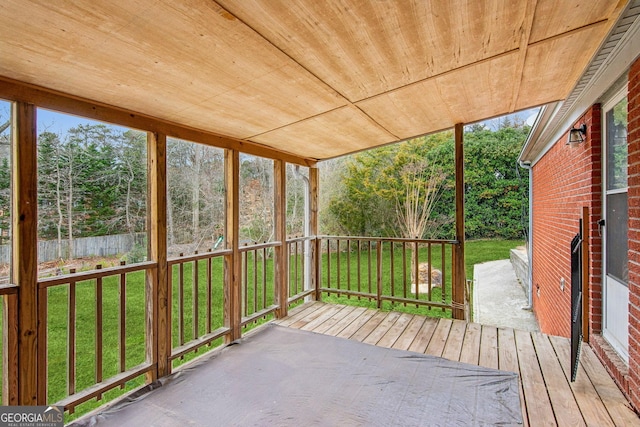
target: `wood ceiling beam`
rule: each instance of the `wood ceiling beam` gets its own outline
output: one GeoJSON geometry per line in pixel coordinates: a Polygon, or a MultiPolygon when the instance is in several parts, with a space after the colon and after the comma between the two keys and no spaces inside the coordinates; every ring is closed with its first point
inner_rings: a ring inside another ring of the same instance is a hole
{"type": "Polygon", "coordinates": [[[309,167],[317,165],[317,159],[300,157],[292,154],[249,141],[224,136],[188,127],[128,110],[73,96],[0,76],[0,98],[10,101],[28,103],[43,108],[127,127],[143,131],[159,133],[176,138],[226,149],[236,150],[245,153],[309,167]]]}

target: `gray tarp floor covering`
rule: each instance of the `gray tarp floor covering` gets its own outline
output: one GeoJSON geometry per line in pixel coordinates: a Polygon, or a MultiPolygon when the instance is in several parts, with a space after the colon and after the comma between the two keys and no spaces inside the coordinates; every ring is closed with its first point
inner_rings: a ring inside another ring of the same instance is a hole
{"type": "Polygon", "coordinates": [[[269,325],[196,364],[171,376],[148,392],[121,402],[99,414],[80,420],[73,425],[124,426],[453,426],[522,425],[517,374],[460,363],[422,354],[378,347],[353,341],[275,325],[269,325]]]}

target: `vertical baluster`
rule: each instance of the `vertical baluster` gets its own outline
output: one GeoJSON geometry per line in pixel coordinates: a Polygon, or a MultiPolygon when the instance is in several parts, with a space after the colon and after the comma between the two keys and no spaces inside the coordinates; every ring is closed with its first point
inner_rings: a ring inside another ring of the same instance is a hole
{"type": "Polygon", "coordinates": [[[212,333],[212,281],[213,269],[212,265],[213,259],[209,257],[206,261],[207,288],[207,298],[206,321],[206,329],[207,333],[212,333]]]}
{"type": "Polygon", "coordinates": [[[379,310],[381,308],[382,300],[382,291],[383,293],[382,284],[382,252],[383,248],[381,239],[376,242],[376,255],[377,253],[376,262],[376,285],[377,293],[376,291],[377,299],[377,306],[379,310]]]}
{"type": "MultiPolygon", "coordinates": [[[[441,299],[444,304],[446,301],[446,270],[445,266],[446,252],[446,248],[444,244],[442,244],[441,247],[442,269],[441,267],[442,275],[442,276],[441,299]]],[[[444,307],[440,310],[444,312],[444,307]]]]}
{"type": "Polygon", "coordinates": [[[347,239],[346,243],[346,247],[347,251],[346,250],[347,261],[346,266],[347,264],[347,288],[350,292],[352,290],[351,285],[351,269],[350,264],[351,266],[350,245],[350,239],[347,239]]]}
{"type": "MultiPolygon", "coordinates": [[[[428,267],[427,276],[428,290],[427,294],[427,298],[430,302],[432,299],[432,273],[433,269],[432,258],[432,246],[430,242],[427,245],[428,267]]],[[[428,310],[430,311],[432,306],[428,306],[428,310]]]]}
{"type": "MultiPolygon", "coordinates": [[[[297,240],[294,245],[294,263],[295,267],[294,276],[294,292],[290,295],[288,296],[296,295],[301,287],[299,289],[299,253],[298,255],[299,247],[299,243],[297,240]]],[[[291,256],[290,250],[289,248],[289,252],[287,255],[290,260],[291,256]]]]}
{"type": "MultiPolygon", "coordinates": [[[[336,241],[336,266],[337,286],[338,290],[342,289],[341,288],[341,275],[340,254],[340,241],[338,238],[336,241]]],[[[340,293],[338,293],[338,296],[340,296],[340,293]]]]}
{"type": "MultiPolygon", "coordinates": [[[[413,270],[413,280],[415,287],[415,299],[419,299],[420,294],[419,285],[419,249],[418,242],[414,240],[414,250],[412,266],[413,270]]],[[[418,305],[415,306],[418,307],[418,305]]]]}
{"type": "Polygon", "coordinates": [[[331,283],[330,279],[331,273],[331,253],[330,249],[331,241],[330,239],[327,239],[327,271],[327,288],[331,289],[331,283]]]}
{"type": "Polygon", "coordinates": [[[368,249],[368,293],[371,294],[372,292],[372,257],[371,253],[372,247],[370,239],[367,243],[368,249]]]}
{"type": "MultiPolygon", "coordinates": [[[[178,310],[179,322],[178,326],[179,338],[179,346],[181,346],[185,343],[184,318],[184,262],[181,261],[179,264],[179,271],[178,294],[178,310]]],[[[178,256],[182,257],[185,255],[181,252],[178,256]]]]}
{"type": "MultiPolygon", "coordinates": [[[[96,383],[102,382],[103,378],[103,280],[101,276],[96,279],[96,337],[95,346],[96,364],[95,368],[96,370],[95,375],[96,383]]],[[[96,267],[97,271],[102,269],[102,265],[97,265],[96,267]]],[[[96,398],[101,400],[101,394],[96,398]]]]}
{"type": "MultiPolygon", "coordinates": [[[[120,313],[119,320],[119,332],[120,368],[120,372],[124,372],[126,369],[126,274],[120,274],[119,291],[120,300],[119,309],[120,313]]],[[[127,263],[121,260],[120,265],[123,266],[127,263]]],[[[120,389],[124,389],[124,384],[122,384],[120,389]]]]}
{"type": "MultiPolygon", "coordinates": [[[[402,241],[402,271],[403,293],[403,298],[407,299],[407,268],[406,245],[406,241],[402,241]]],[[[406,307],[406,303],[404,303],[405,308],[406,307]]]]}
{"type": "MultiPolygon", "coordinates": [[[[192,275],[192,312],[193,318],[192,322],[193,334],[193,339],[197,339],[199,336],[199,300],[198,296],[199,286],[199,262],[196,258],[193,262],[192,275]]],[[[195,255],[197,255],[199,251],[195,251],[195,255]]]]}
{"type": "Polygon", "coordinates": [[[256,313],[258,310],[258,295],[259,297],[258,290],[258,250],[252,251],[253,255],[253,313],[256,313]]]}
{"type": "Polygon", "coordinates": [[[38,331],[38,338],[37,342],[38,348],[37,354],[38,366],[43,368],[38,373],[38,383],[37,385],[39,394],[47,395],[48,375],[47,364],[48,354],[48,317],[48,288],[44,287],[38,287],[37,291],[38,299],[37,303],[38,319],[42,319],[38,323],[37,327],[38,331]]]}
{"type": "Polygon", "coordinates": [[[391,295],[395,297],[395,280],[394,251],[395,243],[392,241],[389,242],[390,246],[390,261],[391,291],[391,295]]]}
{"type": "MultiPolygon", "coordinates": [[[[75,393],[76,379],[76,282],[72,279],[69,284],[69,306],[68,329],[68,343],[67,347],[68,355],[68,375],[67,390],[69,396],[75,393]]],[[[70,274],[75,274],[77,270],[73,269],[70,269],[70,274]]]]}
{"type": "Polygon", "coordinates": [[[362,284],[361,275],[361,241],[357,239],[357,288],[359,293],[361,293],[361,282],[362,284]]]}
{"type": "MultiPolygon", "coordinates": [[[[262,285],[263,291],[263,295],[262,293],[263,300],[263,304],[262,308],[266,308],[267,306],[267,248],[263,248],[262,253],[262,265],[263,287],[262,285]]],[[[283,278],[286,277],[283,274],[283,278]]]]}
{"type": "Polygon", "coordinates": [[[245,251],[242,256],[243,260],[243,274],[242,281],[243,285],[244,301],[244,311],[243,309],[244,316],[248,316],[248,251],[245,251]]]}

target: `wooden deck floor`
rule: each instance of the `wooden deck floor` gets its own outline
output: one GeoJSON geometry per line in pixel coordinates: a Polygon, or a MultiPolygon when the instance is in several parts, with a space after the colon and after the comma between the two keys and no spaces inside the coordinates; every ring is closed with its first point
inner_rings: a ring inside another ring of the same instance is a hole
{"type": "Polygon", "coordinates": [[[311,302],[291,310],[290,315],[275,322],[282,325],[350,339],[385,347],[424,353],[466,363],[516,372],[520,375],[521,402],[524,425],[535,426],[543,425],[572,426],[640,426],[640,419],[631,409],[626,399],[605,370],[590,347],[583,344],[581,352],[581,361],[576,381],[570,383],[570,341],[565,338],[483,325],[456,320],[431,318],[394,312],[384,312],[358,307],[311,302]]]}

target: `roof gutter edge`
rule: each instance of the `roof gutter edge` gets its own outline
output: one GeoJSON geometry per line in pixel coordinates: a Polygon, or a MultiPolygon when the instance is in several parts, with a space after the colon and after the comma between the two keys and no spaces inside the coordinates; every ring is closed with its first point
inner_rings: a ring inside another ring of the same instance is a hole
{"type": "Polygon", "coordinates": [[[556,101],[543,106],[534,123],[522,149],[518,158],[518,162],[521,164],[525,163],[534,164],[550,149],[550,147],[541,137],[545,132],[562,104],[562,101],[556,101]]]}

